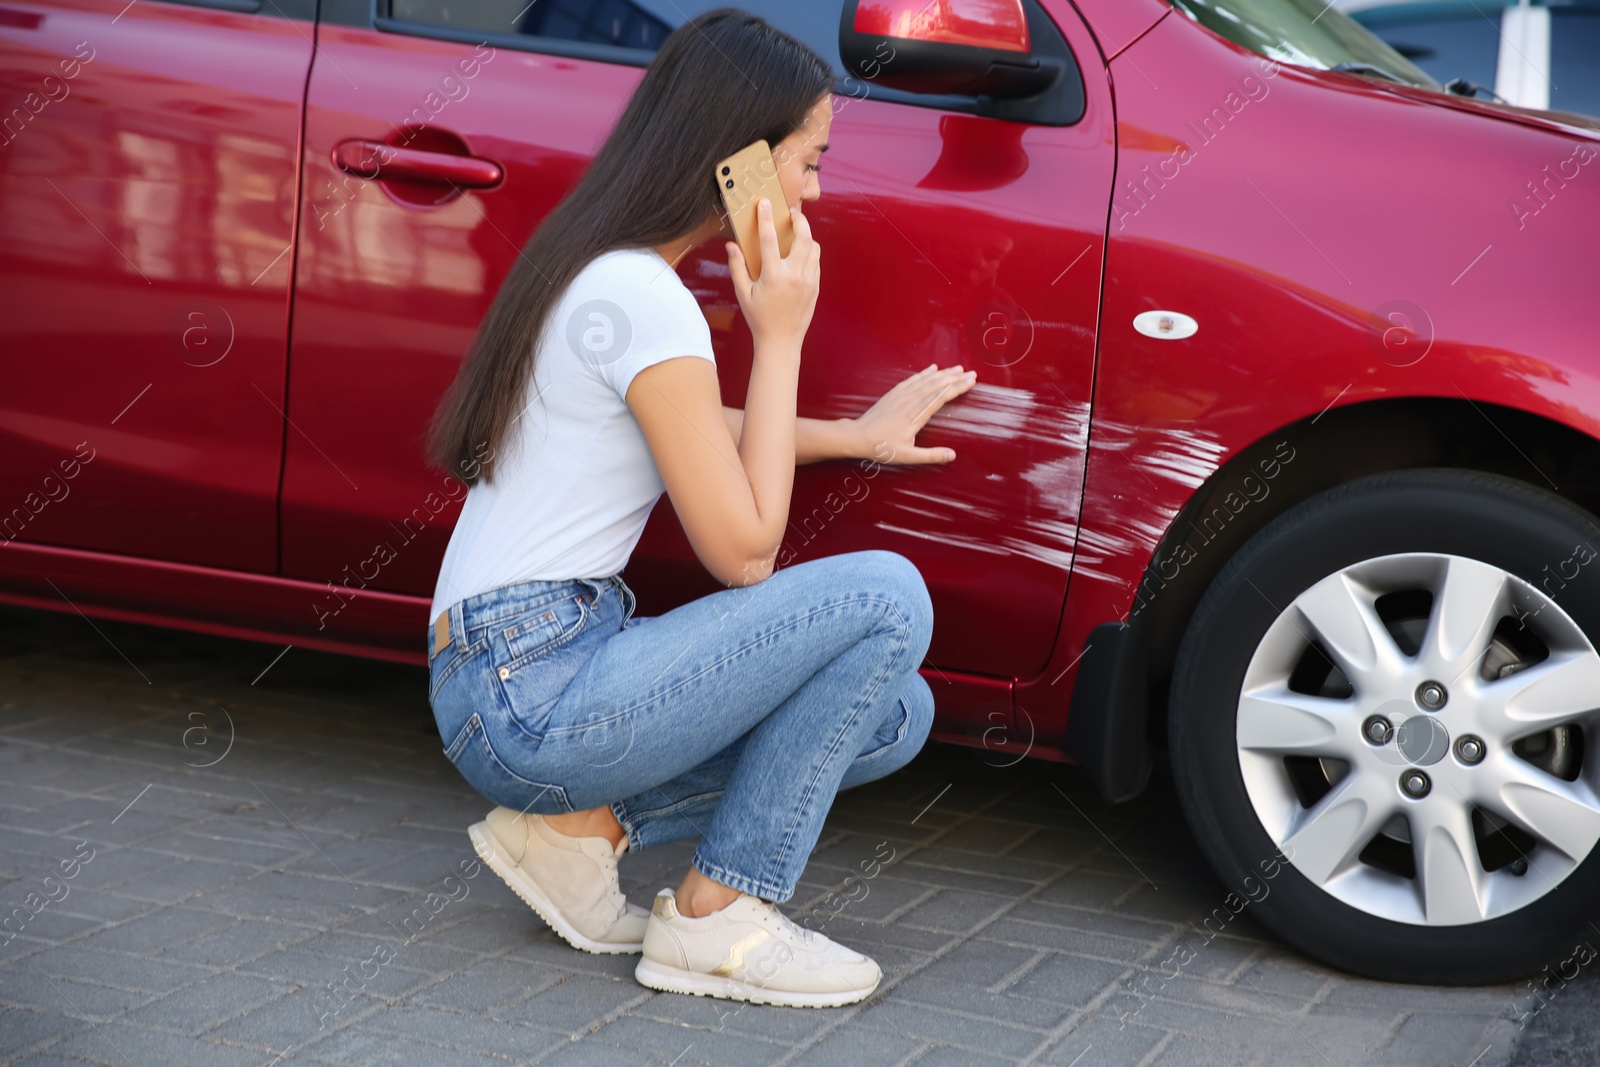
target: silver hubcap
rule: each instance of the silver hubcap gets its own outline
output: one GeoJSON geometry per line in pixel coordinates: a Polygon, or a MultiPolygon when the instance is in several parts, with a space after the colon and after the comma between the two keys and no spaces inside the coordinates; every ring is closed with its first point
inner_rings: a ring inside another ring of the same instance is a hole
{"type": "Polygon", "coordinates": [[[1600,714],[1600,655],[1576,623],[1540,589],[1495,566],[1447,554],[1409,553],[1375,558],[1335,572],[1301,593],[1270,626],[1247,667],[1238,707],[1236,739],[1245,788],[1261,824],[1298,871],[1344,903],[1381,918],[1434,927],[1479,922],[1523,908],[1560,884],[1600,841],[1600,763],[1595,750],[1600,714]]]}

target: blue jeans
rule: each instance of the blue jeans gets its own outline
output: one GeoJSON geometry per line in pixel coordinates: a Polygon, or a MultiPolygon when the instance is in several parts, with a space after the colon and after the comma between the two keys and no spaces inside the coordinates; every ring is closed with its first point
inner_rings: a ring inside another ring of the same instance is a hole
{"type": "Polygon", "coordinates": [[[609,805],[628,835],[631,849],[699,835],[692,866],[716,881],[766,900],[790,899],[837,791],[882,777],[906,764],[922,746],[933,723],[933,693],[918,671],[932,637],[932,606],[922,575],[903,554],[865,549],[795,564],[756,584],[718,591],[655,617],[634,618],[635,595],[620,577],[527,581],[466,598],[449,608],[449,643],[436,653],[430,626],[430,699],[447,756],[476,790],[495,804],[538,814],[556,814],[609,805]]]}

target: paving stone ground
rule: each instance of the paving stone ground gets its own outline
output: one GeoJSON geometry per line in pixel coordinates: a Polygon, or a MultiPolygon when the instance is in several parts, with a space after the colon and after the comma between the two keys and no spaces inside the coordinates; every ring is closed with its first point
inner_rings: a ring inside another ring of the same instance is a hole
{"type": "MultiPolygon", "coordinates": [[[[1414,988],[1353,979],[1315,965],[1274,941],[1244,910],[1208,939],[1201,923],[1226,897],[1188,837],[1164,770],[1139,802],[1108,807],[1075,769],[933,745],[900,774],[839,796],[789,914],[820,908],[826,933],[874,955],[887,972],[881,990],[864,1004],[829,1010],[782,1009],[656,993],[633,981],[634,957],[589,956],[564,945],[487,868],[477,867],[464,829],[488,808],[442,756],[420,669],[98,620],[0,606],[0,920],[0,1063],[22,1065],[502,1065],[877,1064],[1113,1067],[1117,1065],[1386,1064],[1492,1067],[1513,1062],[1527,988],[1414,988]],[[1172,976],[1180,945],[1195,955],[1172,976]]],[[[690,842],[623,857],[624,889],[640,904],[681,874],[690,842]]]]}

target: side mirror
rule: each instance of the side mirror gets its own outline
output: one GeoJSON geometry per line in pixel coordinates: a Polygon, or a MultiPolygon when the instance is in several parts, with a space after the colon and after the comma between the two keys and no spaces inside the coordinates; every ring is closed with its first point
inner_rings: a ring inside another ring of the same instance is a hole
{"type": "Polygon", "coordinates": [[[1063,71],[1063,64],[1051,57],[1036,57],[1031,53],[1029,24],[1022,0],[844,0],[838,42],[845,71],[857,78],[913,93],[974,96],[1009,99],[1033,96],[1048,88],[1063,71]]]}

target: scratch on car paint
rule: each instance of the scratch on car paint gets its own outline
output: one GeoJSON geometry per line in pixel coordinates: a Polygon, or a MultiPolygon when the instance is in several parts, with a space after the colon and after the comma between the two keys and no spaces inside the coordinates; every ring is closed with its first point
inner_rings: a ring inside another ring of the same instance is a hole
{"type": "Polygon", "coordinates": [[[1039,424],[1052,414],[1034,391],[990,384],[979,381],[956,403],[944,407],[930,419],[929,425],[960,434],[996,440],[1011,440],[1023,436],[1030,428],[1039,424]]]}
{"type": "MultiPolygon", "coordinates": [[[[1030,440],[1064,443],[1082,448],[1088,428],[1089,404],[1082,401],[1058,401],[1059,391],[1036,392],[1030,389],[986,383],[979,380],[964,394],[942,408],[929,419],[926,427],[960,435],[997,441],[1030,440]]],[[[841,414],[858,415],[880,398],[882,392],[837,394],[836,402],[841,414]]]]}
{"type": "MultiPolygon", "coordinates": [[[[1078,532],[1077,513],[1082,496],[1085,444],[1088,432],[1089,404],[1067,400],[1054,388],[1041,393],[1025,388],[978,383],[961,398],[961,403],[943,408],[926,425],[953,436],[984,439],[980,450],[986,469],[953,467],[951,479],[934,484],[921,479],[890,482],[883,505],[888,513],[873,524],[882,529],[986,554],[1021,556],[1064,570],[1071,566],[1078,532]]],[[[958,439],[953,442],[959,458],[964,453],[958,439]]]]}
{"type": "MultiPolygon", "coordinates": [[[[1115,526],[1104,526],[1082,529],[1077,542],[1077,554],[1074,568],[1075,574],[1133,587],[1121,577],[1104,568],[1107,563],[1130,553],[1143,552],[1148,555],[1153,553],[1170,522],[1157,522],[1132,516],[1115,526]]],[[[1142,499],[1119,496],[1119,500],[1137,507],[1142,499]]]]}
{"type": "Polygon", "coordinates": [[[1094,422],[1092,448],[1097,452],[1126,454],[1126,462],[1151,479],[1126,488],[1134,492],[1142,492],[1141,488],[1157,488],[1154,478],[1167,478],[1189,489],[1197,488],[1216,471],[1227,448],[1210,432],[1183,428],[1167,428],[1102,419],[1094,422]]]}
{"type": "Polygon", "coordinates": [[[1091,450],[1097,454],[1097,463],[1125,469],[1123,475],[1112,475],[1115,484],[1094,492],[1098,499],[1085,503],[1088,514],[1111,517],[1105,522],[1084,529],[1078,537],[1075,573],[1126,585],[1122,578],[1103,568],[1120,558],[1148,559],[1154,552],[1191,492],[1213,476],[1228,449],[1210,432],[1186,428],[1158,427],[1101,419],[1094,423],[1091,450]]]}
{"type": "Polygon", "coordinates": [[[874,524],[877,528],[974,551],[1032,559],[1064,570],[1072,566],[1073,554],[1071,547],[1076,530],[1076,523],[1064,522],[1034,524],[1034,532],[1043,532],[1046,525],[1055,527],[1054,535],[1065,548],[1055,547],[1049,544],[1007,535],[989,538],[951,532],[936,533],[927,530],[903,527],[880,520],[874,524]]]}
{"type": "Polygon", "coordinates": [[[1076,515],[1082,495],[1083,466],[1081,452],[1075,448],[1072,453],[1038,462],[1021,473],[1021,478],[1035,487],[1039,500],[1050,505],[1057,515],[1076,515]]]}

